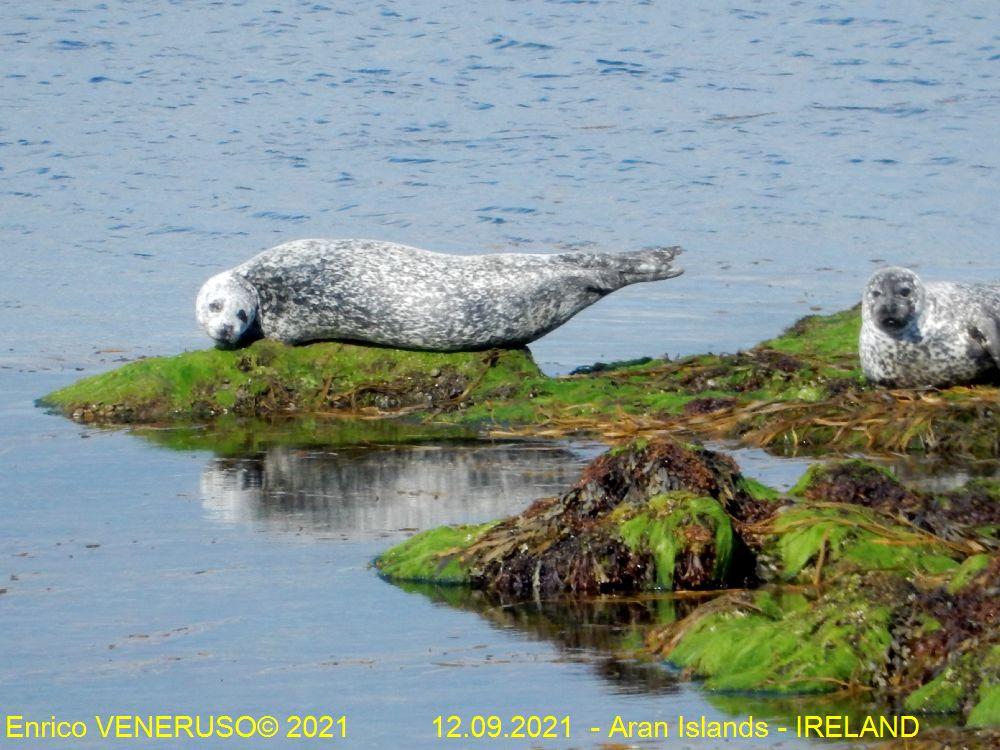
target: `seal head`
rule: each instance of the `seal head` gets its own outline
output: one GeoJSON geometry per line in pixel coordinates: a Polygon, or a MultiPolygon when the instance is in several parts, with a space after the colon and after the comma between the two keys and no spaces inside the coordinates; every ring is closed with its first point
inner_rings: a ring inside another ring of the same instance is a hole
{"type": "Polygon", "coordinates": [[[916,331],[926,298],[926,290],[918,276],[911,270],[899,267],[892,267],[877,271],[868,282],[863,301],[865,318],[872,321],[883,333],[894,338],[902,338],[909,332],[916,331]]]}
{"type": "Polygon", "coordinates": [[[196,301],[196,314],[198,322],[210,337],[221,345],[234,345],[244,337],[257,321],[259,306],[259,299],[257,291],[246,279],[231,271],[226,271],[212,277],[205,282],[198,293],[196,301]]]}

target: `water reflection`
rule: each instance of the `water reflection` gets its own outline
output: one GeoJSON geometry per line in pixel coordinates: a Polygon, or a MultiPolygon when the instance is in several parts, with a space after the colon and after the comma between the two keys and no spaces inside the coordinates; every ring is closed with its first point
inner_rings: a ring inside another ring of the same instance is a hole
{"type": "Polygon", "coordinates": [[[404,446],[382,448],[330,450],[274,446],[248,457],[219,457],[208,462],[201,477],[202,503],[211,518],[222,523],[255,523],[272,530],[337,535],[348,538],[394,531],[423,529],[447,523],[480,522],[516,512],[538,497],[561,492],[578,477],[581,467],[601,449],[597,446],[528,442],[512,443],[474,443],[404,446]]]}
{"type": "MultiPolygon", "coordinates": [[[[604,597],[585,600],[566,599],[502,604],[484,593],[457,586],[442,586],[431,584],[399,583],[402,590],[425,596],[438,604],[476,613],[496,628],[517,631],[531,639],[552,642],[568,660],[591,664],[596,675],[611,686],[614,693],[622,695],[665,695],[682,693],[688,679],[671,665],[652,656],[642,648],[651,630],[682,620],[707,599],[677,599],[666,593],[624,597],[604,597]]],[[[703,695],[713,707],[731,717],[754,717],[793,726],[795,716],[808,713],[849,715],[857,719],[878,708],[877,704],[856,695],[780,695],[764,693],[707,693],[703,695]]]]}
{"type": "Polygon", "coordinates": [[[552,600],[514,603],[500,603],[482,592],[463,587],[413,583],[399,583],[403,590],[424,595],[436,603],[474,612],[499,629],[520,631],[532,639],[553,642],[566,659],[592,663],[600,676],[614,686],[614,692],[622,694],[661,694],[678,692],[680,683],[677,672],[656,661],[641,657],[639,650],[650,627],[671,622],[688,614],[695,605],[665,597],[630,598],[612,597],[583,600],[552,600]]]}

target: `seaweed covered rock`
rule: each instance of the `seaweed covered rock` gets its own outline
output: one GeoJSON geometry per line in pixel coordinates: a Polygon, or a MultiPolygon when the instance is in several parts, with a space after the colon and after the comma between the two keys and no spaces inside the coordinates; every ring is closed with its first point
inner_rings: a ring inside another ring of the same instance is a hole
{"type": "Polygon", "coordinates": [[[253,417],[338,411],[360,415],[384,412],[432,411],[460,405],[474,389],[541,374],[527,349],[462,353],[432,353],[328,342],[296,347],[261,339],[245,349],[231,350],[215,349],[189,352],[173,357],[146,358],[83,380],[44,397],[40,402],[82,422],[133,424],[211,419],[230,414],[253,417]]]}
{"type": "Polygon", "coordinates": [[[959,542],[963,550],[976,551],[976,538],[983,547],[995,545],[1000,503],[996,485],[985,480],[976,480],[955,491],[930,494],[915,491],[903,486],[888,470],[860,460],[813,465],[792,491],[808,500],[867,508],[884,518],[904,522],[941,540],[959,542]]]}
{"type": "Polygon", "coordinates": [[[781,506],[766,523],[765,542],[757,559],[774,561],[763,576],[769,582],[791,581],[801,586],[792,593],[767,588],[720,598],[694,611],[688,618],[652,632],[649,648],[700,676],[714,689],[753,689],[780,692],[842,690],[871,692],[893,707],[913,712],[959,714],[969,726],[1000,725],[997,697],[1000,674],[1000,545],[995,533],[1000,516],[1000,503],[991,500],[990,486],[976,481],[959,490],[931,495],[902,486],[885,470],[856,460],[813,467],[793,490],[792,502],[781,506]]]}
{"type": "Polygon", "coordinates": [[[195,423],[235,414],[247,417],[325,415],[391,418],[405,415],[488,428],[493,434],[553,436],[584,432],[616,440],[667,431],[736,439],[775,451],[788,453],[857,450],[1000,457],[1000,388],[984,386],[933,391],[888,390],[865,383],[857,357],[860,312],[855,309],[803,318],[782,335],[735,354],[701,354],[674,360],[646,358],[583,368],[566,377],[547,377],[534,364],[527,349],[445,354],[326,342],[294,347],[263,340],[239,351],[208,350],[142,360],[81,381],[41,398],[41,402],[79,421],[107,424],[195,423]]]}
{"type": "Polygon", "coordinates": [[[911,607],[896,620],[893,630],[895,649],[892,675],[895,691],[906,696],[903,704],[907,710],[934,713],[962,713],[973,726],[1000,725],[1000,556],[980,555],[945,587],[916,591],[911,607]]]}
{"type": "Polygon", "coordinates": [[[873,695],[880,703],[911,712],[958,714],[969,727],[999,724],[1000,670],[1000,497],[995,484],[979,480],[947,492],[927,493],[904,486],[887,470],[858,460],[814,466],[786,497],[741,475],[733,461],[724,454],[660,437],[610,451],[592,462],[576,485],[560,497],[540,500],[521,514],[489,526],[424,532],[386,553],[376,562],[387,577],[464,584],[484,597],[505,602],[661,590],[726,589],[677,618],[669,617],[647,628],[644,651],[672,661],[716,690],[790,693],[838,691],[873,695]]]}
{"type": "Polygon", "coordinates": [[[970,726],[1000,726],[997,694],[1000,683],[1000,600],[998,588],[1000,558],[996,558],[957,594],[944,585],[923,587],[919,581],[890,572],[843,572],[825,588],[792,593],[766,589],[722,597],[693,611],[686,619],[651,630],[647,640],[650,649],[705,680],[708,688],[722,690],[754,690],[781,693],[822,692],[833,690],[871,693],[895,709],[918,713],[956,713],[970,726]]]}
{"type": "Polygon", "coordinates": [[[991,540],[982,538],[975,521],[977,501],[970,493],[960,493],[950,500],[923,494],[902,486],[887,470],[863,461],[853,460],[814,465],[790,492],[790,501],[770,519],[759,561],[769,569],[760,577],[777,582],[819,583],[831,570],[892,571],[904,576],[944,574],[957,568],[965,557],[984,550],[991,540]]]}
{"type": "Polygon", "coordinates": [[[802,594],[782,594],[769,591],[748,592],[711,602],[677,623],[650,633],[650,648],[705,679],[709,689],[803,693],[855,688],[872,684],[884,673],[891,643],[891,602],[903,595],[903,581],[893,576],[875,574],[867,576],[855,575],[841,579],[824,596],[811,600],[802,594]]]}
{"type": "Polygon", "coordinates": [[[466,580],[473,586],[511,600],[567,594],[584,595],[657,589],[700,589],[744,584],[754,578],[753,554],[736,528],[760,513],[759,508],[770,501],[755,498],[734,462],[724,455],[696,446],[686,446],[668,439],[638,442],[602,455],[587,468],[577,485],[560,497],[540,500],[518,515],[502,521],[456,547],[452,541],[433,552],[432,536],[441,531],[424,532],[381,556],[376,563],[384,575],[396,579],[466,580]],[[405,575],[405,570],[419,570],[420,576],[405,575]]]}

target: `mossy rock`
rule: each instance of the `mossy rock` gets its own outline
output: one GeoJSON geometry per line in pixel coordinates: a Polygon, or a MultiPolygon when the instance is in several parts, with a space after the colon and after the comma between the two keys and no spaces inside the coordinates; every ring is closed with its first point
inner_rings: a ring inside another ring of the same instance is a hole
{"type": "Polygon", "coordinates": [[[241,350],[214,349],[189,352],[172,357],[155,357],[132,362],[112,371],[88,378],[43,397],[41,402],[81,421],[128,423],[187,422],[233,414],[254,417],[313,413],[333,410],[350,411],[363,415],[366,410],[400,411],[441,409],[459,400],[470,386],[489,386],[494,382],[541,376],[527,349],[466,353],[431,353],[328,342],[296,347],[262,339],[241,350]]]}
{"type": "Polygon", "coordinates": [[[381,555],[375,563],[382,575],[390,579],[419,583],[431,582],[446,585],[467,584],[470,580],[470,569],[463,559],[462,554],[496,524],[488,523],[479,525],[445,526],[421,532],[381,555]]]}
{"type": "Polygon", "coordinates": [[[753,554],[734,530],[734,524],[759,514],[759,506],[772,504],[752,497],[732,460],[704,448],[658,439],[611,451],[595,460],[584,472],[578,484],[560,497],[540,500],[519,515],[501,521],[457,552],[453,540],[462,530],[441,531],[439,536],[420,536],[388,551],[375,562],[383,574],[398,580],[454,580],[457,570],[475,587],[509,600],[556,596],[682,588],[698,589],[745,584],[754,574],[753,554]]]}

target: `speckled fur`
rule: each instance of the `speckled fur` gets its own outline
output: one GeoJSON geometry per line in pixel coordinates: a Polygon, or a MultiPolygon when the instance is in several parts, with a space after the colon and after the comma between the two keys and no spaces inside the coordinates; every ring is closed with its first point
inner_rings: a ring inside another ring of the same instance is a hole
{"type": "Polygon", "coordinates": [[[862,325],[859,348],[862,367],[867,377],[877,383],[901,387],[945,387],[951,385],[1000,380],[1000,285],[967,285],[949,282],[922,282],[916,274],[905,268],[889,268],[877,272],[867,285],[862,305],[862,325]]]}
{"type": "Polygon", "coordinates": [[[632,283],[670,278],[682,272],[671,265],[680,248],[665,248],[620,254],[573,253],[553,255],[504,254],[464,256],[443,254],[382,241],[306,239],[285,243],[260,254],[230,271],[253,286],[259,303],[251,316],[263,336],[294,344],[317,340],[352,340],[404,348],[444,351],[469,350],[522,345],[543,336],[607,294],[632,283]]]}

